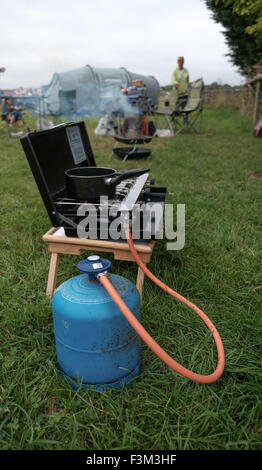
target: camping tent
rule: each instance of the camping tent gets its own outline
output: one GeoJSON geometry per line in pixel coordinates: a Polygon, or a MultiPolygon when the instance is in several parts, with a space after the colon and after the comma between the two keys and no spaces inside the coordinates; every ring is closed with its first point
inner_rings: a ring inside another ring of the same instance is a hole
{"type": "Polygon", "coordinates": [[[133,80],[141,79],[146,87],[148,96],[151,98],[153,106],[157,107],[158,103],[158,96],[160,88],[157,80],[152,76],[145,76],[127,71],[124,67],[114,69],[112,68],[92,68],[90,64],[78,69],[62,73],[55,73],[52,78],[50,85],[44,97],[44,114],[72,116],[73,115],[99,115],[103,113],[106,99],[110,94],[112,100],[120,94],[120,90],[122,86],[130,86],[133,80]]]}

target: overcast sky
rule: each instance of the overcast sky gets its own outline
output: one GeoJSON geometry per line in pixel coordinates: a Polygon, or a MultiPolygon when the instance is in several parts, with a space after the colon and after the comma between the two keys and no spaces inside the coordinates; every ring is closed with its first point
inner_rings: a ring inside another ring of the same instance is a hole
{"type": "Polygon", "coordinates": [[[50,83],[53,73],[71,70],[89,64],[94,67],[124,67],[133,72],[156,76],[161,86],[170,83],[172,70],[176,67],[177,55],[185,55],[185,66],[189,69],[191,81],[203,76],[206,85],[216,81],[233,85],[243,83],[243,79],[226,56],[228,50],[222,32],[222,26],[213,22],[203,0],[72,0],[11,0],[11,2],[1,2],[0,35],[0,66],[6,67],[6,72],[0,76],[0,88],[36,87],[50,83]]]}

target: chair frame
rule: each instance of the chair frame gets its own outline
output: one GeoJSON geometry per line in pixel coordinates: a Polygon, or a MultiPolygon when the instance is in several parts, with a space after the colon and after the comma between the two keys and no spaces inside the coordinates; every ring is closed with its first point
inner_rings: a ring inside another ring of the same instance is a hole
{"type": "Polygon", "coordinates": [[[202,130],[202,116],[203,108],[201,105],[197,110],[186,112],[173,112],[171,115],[171,119],[174,129],[174,136],[178,135],[180,133],[185,129],[187,128],[191,128],[196,134],[200,134],[202,130]],[[195,125],[196,121],[200,118],[200,122],[199,129],[197,129],[195,125]],[[183,124],[178,120],[181,116],[184,120],[183,124]],[[190,118],[192,113],[195,113],[190,120],[190,118]],[[178,126],[178,130],[176,131],[175,132],[176,126],[178,126]]]}

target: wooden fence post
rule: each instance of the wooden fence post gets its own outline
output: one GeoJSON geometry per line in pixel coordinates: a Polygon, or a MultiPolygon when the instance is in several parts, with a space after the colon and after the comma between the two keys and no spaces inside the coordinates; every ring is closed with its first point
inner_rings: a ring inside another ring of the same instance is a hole
{"type": "Polygon", "coordinates": [[[258,106],[259,102],[260,86],[260,80],[257,80],[256,84],[255,97],[254,101],[253,116],[253,124],[254,126],[257,122],[258,118],[258,106]]]}

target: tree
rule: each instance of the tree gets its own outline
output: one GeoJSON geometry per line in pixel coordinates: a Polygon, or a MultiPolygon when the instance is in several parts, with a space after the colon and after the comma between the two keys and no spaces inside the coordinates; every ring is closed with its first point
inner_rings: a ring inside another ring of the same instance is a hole
{"type": "Polygon", "coordinates": [[[217,5],[222,2],[226,5],[232,5],[232,11],[240,15],[248,16],[253,15],[254,19],[254,23],[247,27],[246,31],[250,34],[262,34],[262,0],[216,0],[217,5]]]}
{"type": "Polygon", "coordinates": [[[262,33],[257,30],[250,35],[250,28],[252,28],[258,23],[258,10],[254,11],[254,6],[257,2],[261,4],[261,0],[205,0],[206,5],[212,12],[212,16],[215,22],[222,24],[223,28],[224,28],[223,33],[230,51],[227,55],[243,75],[247,75],[252,67],[261,60],[262,44],[262,33]],[[252,8],[247,8],[251,4],[252,8]]]}

